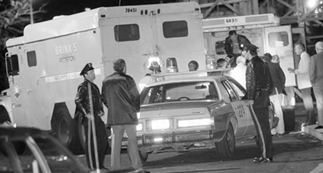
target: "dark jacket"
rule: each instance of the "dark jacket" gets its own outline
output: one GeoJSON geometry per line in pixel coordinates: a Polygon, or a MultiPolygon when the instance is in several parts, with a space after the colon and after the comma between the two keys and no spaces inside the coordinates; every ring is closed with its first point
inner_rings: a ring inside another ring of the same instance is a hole
{"type": "Polygon", "coordinates": [[[270,93],[272,89],[272,82],[269,70],[267,63],[266,63],[257,56],[254,56],[250,61],[247,66],[246,75],[246,79],[247,99],[250,100],[255,100],[255,98],[260,95],[259,94],[261,90],[265,90],[269,92],[270,93]]]}
{"type": "Polygon", "coordinates": [[[274,95],[283,93],[284,91],[285,83],[286,79],[285,75],[283,71],[278,63],[267,62],[268,67],[271,75],[271,77],[273,84],[273,88],[271,93],[270,94],[270,95],[274,95]]]}
{"type": "MultiPolygon", "coordinates": [[[[232,42],[230,38],[230,36],[228,36],[225,40],[225,49],[227,56],[231,58],[234,57],[233,50],[233,46],[232,42]]],[[[245,44],[247,44],[247,43],[251,44],[249,40],[247,39],[248,38],[242,35],[237,35],[237,41],[239,45],[240,50],[242,50],[245,44]]]]}
{"type": "Polygon", "coordinates": [[[112,126],[113,125],[121,125],[134,124],[138,124],[137,112],[139,112],[140,108],[140,96],[134,80],[133,78],[123,73],[114,72],[115,73],[105,78],[102,84],[102,97],[103,103],[107,106],[108,110],[108,125],[112,126]]]}
{"type": "Polygon", "coordinates": [[[76,96],[75,101],[77,111],[80,111],[84,115],[90,113],[90,106],[88,90],[88,84],[90,84],[91,88],[92,96],[93,110],[95,115],[99,114],[101,110],[103,113],[103,106],[100,95],[100,91],[98,87],[93,83],[85,79],[83,83],[81,83],[78,87],[76,96]]]}

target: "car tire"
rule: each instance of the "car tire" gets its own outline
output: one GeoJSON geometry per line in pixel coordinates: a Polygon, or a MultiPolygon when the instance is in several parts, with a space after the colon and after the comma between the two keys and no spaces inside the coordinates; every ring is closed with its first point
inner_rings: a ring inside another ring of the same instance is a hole
{"type": "Polygon", "coordinates": [[[143,163],[147,161],[148,159],[148,157],[149,153],[145,151],[139,150],[139,154],[140,158],[143,163]]]}
{"type": "Polygon", "coordinates": [[[229,158],[233,156],[235,149],[235,139],[233,127],[231,123],[230,122],[227,130],[225,134],[223,139],[219,142],[215,143],[215,148],[217,153],[220,157],[229,158]]]}
{"type": "Polygon", "coordinates": [[[56,116],[56,121],[54,129],[58,139],[62,144],[70,149],[74,146],[70,146],[70,144],[74,144],[72,142],[75,137],[74,121],[73,120],[70,116],[66,109],[59,109],[56,116]]]}

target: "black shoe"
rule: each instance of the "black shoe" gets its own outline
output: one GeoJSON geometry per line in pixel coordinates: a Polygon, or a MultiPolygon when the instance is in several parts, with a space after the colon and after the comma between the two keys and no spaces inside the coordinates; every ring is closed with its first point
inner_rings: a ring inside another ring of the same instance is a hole
{"type": "Polygon", "coordinates": [[[323,129],[323,126],[319,125],[316,127],[314,128],[316,129],[323,129]]]}
{"type": "Polygon", "coordinates": [[[137,172],[139,173],[149,173],[151,172],[143,169],[140,169],[135,172],[139,171],[137,172]]]}
{"type": "Polygon", "coordinates": [[[273,159],[271,158],[257,157],[255,157],[253,161],[255,163],[268,163],[273,162],[273,159]]]}

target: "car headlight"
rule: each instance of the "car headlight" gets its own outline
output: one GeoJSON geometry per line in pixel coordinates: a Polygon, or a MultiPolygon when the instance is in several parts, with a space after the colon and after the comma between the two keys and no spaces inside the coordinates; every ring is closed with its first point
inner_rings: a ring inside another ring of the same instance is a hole
{"type": "Polygon", "coordinates": [[[136,126],[136,130],[138,131],[142,131],[143,129],[143,125],[144,124],[140,123],[136,126]]]}
{"type": "Polygon", "coordinates": [[[186,120],[188,119],[184,120],[178,120],[178,127],[185,127],[200,126],[211,125],[213,123],[212,119],[208,118],[203,118],[205,119],[192,119],[186,120]]]}
{"type": "Polygon", "coordinates": [[[166,119],[162,120],[152,120],[151,123],[151,128],[152,130],[156,130],[169,129],[170,127],[170,121],[169,119],[166,119]]]}

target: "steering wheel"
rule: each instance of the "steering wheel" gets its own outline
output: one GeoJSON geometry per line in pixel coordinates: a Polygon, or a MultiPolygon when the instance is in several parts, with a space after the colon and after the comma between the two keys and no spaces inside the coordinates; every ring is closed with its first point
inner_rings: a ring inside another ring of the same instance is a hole
{"type": "Polygon", "coordinates": [[[191,99],[185,96],[184,96],[179,98],[176,100],[181,100],[184,99],[189,100],[191,99]]]}

